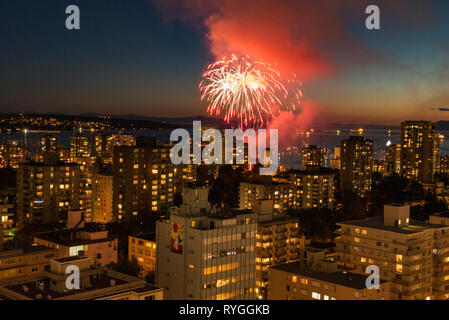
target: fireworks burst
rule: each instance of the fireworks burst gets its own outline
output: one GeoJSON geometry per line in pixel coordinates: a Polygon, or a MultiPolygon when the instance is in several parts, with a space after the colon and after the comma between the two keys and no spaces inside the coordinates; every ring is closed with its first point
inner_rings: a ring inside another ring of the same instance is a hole
{"type": "Polygon", "coordinates": [[[241,128],[251,125],[256,126],[262,126],[268,122],[281,111],[287,111],[294,112],[298,107],[302,97],[299,83],[294,75],[283,83],[279,72],[266,62],[252,60],[249,56],[238,57],[233,54],[230,58],[226,58],[209,65],[199,86],[202,95],[200,100],[207,105],[207,112],[212,115],[223,116],[225,121],[237,120],[241,128]]]}

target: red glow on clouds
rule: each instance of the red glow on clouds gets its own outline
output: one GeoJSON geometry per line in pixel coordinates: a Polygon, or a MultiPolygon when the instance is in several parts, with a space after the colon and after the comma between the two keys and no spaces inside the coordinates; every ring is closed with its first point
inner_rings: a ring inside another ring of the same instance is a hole
{"type": "MultiPolygon", "coordinates": [[[[164,12],[170,19],[176,18],[202,25],[206,32],[206,42],[212,54],[218,59],[231,54],[248,55],[256,59],[268,62],[274,66],[280,71],[281,77],[288,78],[294,73],[299,81],[304,82],[331,74],[334,70],[334,64],[326,50],[324,44],[348,39],[345,29],[337,17],[336,6],[327,4],[328,10],[323,10],[323,0],[315,1],[286,1],[270,0],[266,1],[252,0],[215,0],[207,1],[186,0],[182,1],[162,0],[156,0],[164,12]],[[321,6],[316,2],[321,2],[321,6]]],[[[269,129],[279,129],[279,141],[296,141],[296,130],[304,130],[313,119],[317,108],[317,103],[309,101],[301,104],[301,109],[294,114],[284,111],[269,123],[269,129]]]]}
{"type": "MultiPolygon", "coordinates": [[[[183,0],[154,0],[168,19],[180,19],[200,28],[205,34],[205,41],[211,53],[218,59],[231,54],[248,55],[255,59],[266,61],[276,67],[284,77],[294,73],[303,84],[318,80],[323,77],[338,74],[341,70],[334,56],[344,57],[356,68],[377,63],[385,63],[385,58],[373,51],[358,38],[349,33],[348,26],[344,24],[345,17],[351,16],[352,20],[364,25],[365,19],[365,9],[371,2],[367,0],[351,1],[341,0],[183,0]]],[[[287,128],[284,134],[280,132],[280,140],[293,136],[296,129],[303,130],[313,120],[318,104],[310,101],[303,104],[301,113],[297,115],[283,114],[271,122],[270,127],[287,128]]],[[[411,6],[407,0],[384,1],[378,0],[377,5],[396,13],[400,18],[421,23],[429,15],[426,6],[411,6]]],[[[303,91],[306,100],[308,93],[303,91]]]]}
{"type": "Polygon", "coordinates": [[[289,142],[296,141],[300,132],[306,130],[308,126],[317,116],[319,112],[320,107],[320,103],[313,101],[307,100],[303,102],[303,108],[302,112],[297,114],[293,114],[288,112],[282,112],[275,118],[271,122],[268,127],[270,129],[278,129],[278,133],[279,143],[282,147],[283,142],[289,142]]]}
{"type": "Polygon", "coordinates": [[[270,0],[266,1],[254,0],[219,0],[203,1],[187,0],[183,1],[163,0],[157,0],[164,11],[181,19],[190,21],[197,24],[199,20],[206,29],[207,41],[211,51],[217,58],[235,53],[243,55],[248,55],[256,59],[266,61],[274,65],[283,73],[294,73],[303,81],[330,73],[333,68],[333,63],[323,46],[325,42],[343,41],[347,38],[345,29],[337,17],[334,5],[327,5],[330,10],[323,10],[323,6],[317,5],[317,1],[286,1],[270,0]]]}

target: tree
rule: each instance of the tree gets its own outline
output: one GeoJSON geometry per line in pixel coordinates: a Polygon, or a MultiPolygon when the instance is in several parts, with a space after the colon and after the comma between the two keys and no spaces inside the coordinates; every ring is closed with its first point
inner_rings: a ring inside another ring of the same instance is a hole
{"type": "Polygon", "coordinates": [[[287,212],[287,216],[298,217],[301,225],[301,229],[308,238],[311,238],[315,241],[320,242],[325,241],[331,237],[333,232],[337,229],[336,223],[336,217],[335,212],[328,209],[318,208],[311,209],[292,209],[287,212]]]}
{"type": "Polygon", "coordinates": [[[238,207],[239,189],[239,184],[242,180],[242,173],[239,171],[233,169],[231,165],[225,165],[220,167],[219,172],[217,179],[213,181],[208,197],[208,201],[213,205],[220,209],[230,209],[238,207]]]}
{"type": "Polygon", "coordinates": [[[123,260],[117,264],[113,263],[112,263],[107,266],[114,270],[125,274],[137,277],[140,276],[141,272],[141,268],[136,259],[134,257],[130,262],[127,258],[123,260]]]}
{"type": "Polygon", "coordinates": [[[180,191],[176,191],[174,195],[174,201],[173,199],[174,205],[174,206],[179,207],[182,205],[183,201],[183,197],[181,192],[180,191]]]}

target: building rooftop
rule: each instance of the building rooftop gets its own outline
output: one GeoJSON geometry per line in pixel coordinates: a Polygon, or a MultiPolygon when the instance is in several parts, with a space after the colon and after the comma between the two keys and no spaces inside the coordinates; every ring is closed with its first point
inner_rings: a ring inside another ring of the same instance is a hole
{"type": "Polygon", "coordinates": [[[50,289],[50,279],[44,275],[32,278],[28,276],[27,280],[13,279],[1,288],[0,299],[8,300],[17,299],[17,295],[36,300],[66,299],[79,294],[92,293],[84,298],[91,299],[103,298],[130,291],[141,292],[159,290],[159,288],[148,284],[140,279],[129,276],[108,270],[103,272],[99,272],[96,276],[91,276],[91,281],[90,286],[79,289],[61,292],[50,289]],[[11,291],[15,294],[7,294],[11,291]]]}
{"type": "Polygon", "coordinates": [[[287,223],[292,223],[299,222],[299,220],[298,218],[285,216],[286,217],[278,217],[274,216],[273,219],[264,221],[260,221],[259,220],[258,225],[262,227],[267,227],[280,224],[279,225],[287,223]]]}
{"type": "Polygon", "coordinates": [[[61,263],[74,261],[85,260],[89,259],[88,257],[72,256],[68,257],[64,257],[55,259],[54,260],[61,263]]]}
{"type": "MultiPolygon", "coordinates": [[[[366,289],[366,276],[352,273],[339,271],[330,273],[331,272],[317,271],[312,271],[299,262],[291,262],[289,263],[273,266],[272,269],[280,270],[286,272],[326,282],[335,284],[341,286],[352,288],[357,290],[361,290],[366,289]]],[[[383,280],[379,280],[381,284],[388,281],[383,280]]]]}
{"type": "Polygon", "coordinates": [[[248,209],[243,209],[245,210],[229,210],[218,212],[214,212],[216,213],[211,212],[206,215],[208,218],[215,219],[223,219],[221,220],[229,219],[242,215],[254,214],[254,212],[248,209]]]}
{"type": "Polygon", "coordinates": [[[29,161],[27,162],[18,164],[20,165],[18,166],[23,166],[42,167],[73,167],[80,166],[76,163],[70,162],[57,161],[56,163],[52,163],[38,162],[29,161]]]}
{"type": "Polygon", "coordinates": [[[54,251],[57,249],[47,247],[45,246],[38,245],[34,245],[32,246],[28,246],[24,248],[16,249],[9,249],[1,250],[0,253],[0,258],[2,258],[10,256],[16,256],[20,255],[36,253],[41,252],[54,251]]]}
{"type": "Polygon", "coordinates": [[[42,233],[35,236],[35,238],[66,246],[73,246],[90,244],[115,240],[117,237],[113,236],[108,233],[107,237],[104,237],[96,239],[86,239],[80,237],[80,233],[83,231],[90,233],[95,232],[102,232],[107,231],[102,229],[80,228],[78,229],[62,229],[51,232],[42,233]]]}
{"type": "Polygon", "coordinates": [[[421,232],[427,230],[432,229],[447,228],[448,226],[437,224],[431,224],[420,221],[414,220],[410,220],[409,224],[400,227],[388,226],[384,225],[384,216],[379,216],[362,220],[350,221],[343,222],[337,223],[341,225],[356,226],[370,228],[375,229],[397,233],[406,234],[413,234],[421,232]]]}
{"type": "Polygon", "coordinates": [[[101,276],[96,279],[91,280],[92,286],[86,288],[82,288],[78,290],[74,290],[66,292],[60,292],[50,289],[49,283],[50,279],[43,277],[37,280],[19,283],[4,287],[7,289],[20,294],[28,298],[35,299],[37,294],[41,294],[42,296],[41,300],[48,300],[72,295],[106,288],[111,286],[111,280],[115,280],[115,286],[126,283],[125,281],[112,277],[106,274],[102,274],[101,276]],[[28,292],[25,292],[24,287],[28,288],[28,292]],[[39,284],[44,284],[40,286],[39,284]]]}
{"type": "Polygon", "coordinates": [[[149,241],[155,242],[156,240],[156,233],[152,232],[154,233],[149,233],[136,235],[132,235],[132,237],[149,241]]]}
{"type": "Polygon", "coordinates": [[[445,218],[449,218],[449,211],[443,211],[445,212],[441,212],[433,214],[433,216],[443,217],[445,218]]]}
{"type": "Polygon", "coordinates": [[[286,171],[285,174],[293,174],[308,175],[312,175],[317,174],[315,175],[322,174],[335,174],[339,171],[338,170],[327,167],[313,166],[308,166],[308,168],[303,170],[295,169],[286,171]]]}

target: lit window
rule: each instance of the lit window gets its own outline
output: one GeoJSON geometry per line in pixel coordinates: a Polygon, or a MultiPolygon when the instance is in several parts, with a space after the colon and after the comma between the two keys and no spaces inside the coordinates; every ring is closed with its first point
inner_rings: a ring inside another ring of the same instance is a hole
{"type": "Polygon", "coordinates": [[[320,293],[312,292],[312,298],[315,299],[320,300],[321,296],[320,293]]]}

